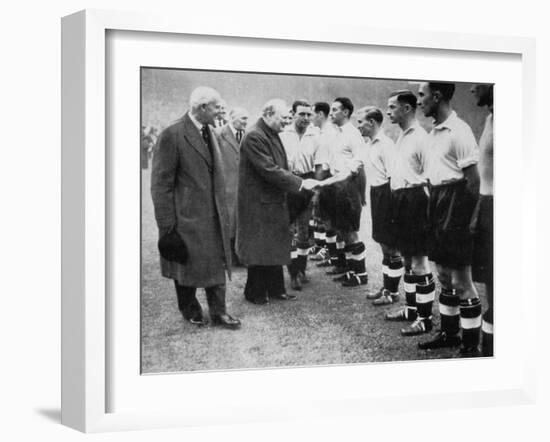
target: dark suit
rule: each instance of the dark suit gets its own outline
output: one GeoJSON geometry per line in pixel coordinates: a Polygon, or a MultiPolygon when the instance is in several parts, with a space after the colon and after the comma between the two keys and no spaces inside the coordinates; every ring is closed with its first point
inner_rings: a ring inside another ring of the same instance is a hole
{"type": "Polygon", "coordinates": [[[230,269],[229,225],[225,199],[225,185],[221,163],[221,155],[214,135],[210,129],[212,153],[187,113],[179,120],[164,130],[160,135],[154,151],[151,182],[151,189],[157,223],[160,237],[174,228],[187,246],[188,258],[185,264],[168,261],[161,257],[161,267],[162,275],[175,281],[178,294],[179,307],[186,318],[200,312],[200,306],[195,297],[195,287],[207,287],[207,297],[211,313],[225,314],[225,268],[230,269]]]}
{"type": "Polygon", "coordinates": [[[241,146],[241,157],[239,171],[237,222],[237,253],[242,262],[249,266],[249,271],[245,296],[253,300],[264,298],[268,295],[276,295],[284,293],[284,282],[282,282],[282,266],[290,262],[291,239],[289,214],[286,196],[288,191],[298,193],[303,180],[288,171],[287,157],[279,137],[261,118],[245,136],[241,146]]]}

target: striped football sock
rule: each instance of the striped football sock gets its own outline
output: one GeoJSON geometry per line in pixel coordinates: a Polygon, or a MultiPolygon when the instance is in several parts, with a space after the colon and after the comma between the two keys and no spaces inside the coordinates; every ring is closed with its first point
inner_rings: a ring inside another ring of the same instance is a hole
{"type": "Polygon", "coordinates": [[[387,274],[388,274],[388,281],[384,288],[388,289],[392,294],[399,293],[399,283],[404,271],[403,260],[399,255],[395,257],[391,257],[389,258],[387,274]]]}
{"type": "Polygon", "coordinates": [[[345,246],[344,251],[346,263],[346,268],[348,269],[347,274],[349,279],[350,275],[355,273],[355,271],[354,262],[352,258],[353,256],[352,248],[353,250],[353,244],[351,244],[345,246]]]}
{"type": "Polygon", "coordinates": [[[482,309],[481,303],[479,298],[471,298],[460,301],[460,323],[462,330],[462,343],[464,347],[471,348],[479,347],[480,339],[480,332],[482,323],[482,319],[481,315],[482,309]]]}
{"type": "Polygon", "coordinates": [[[337,237],[336,233],[333,231],[327,231],[326,234],[326,242],[329,254],[329,258],[333,261],[336,262],[337,251],[336,247],[337,237]]]}
{"type": "Polygon", "coordinates": [[[298,243],[297,246],[297,265],[298,271],[303,272],[301,273],[305,274],[307,265],[307,256],[309,252],[309,244],[306,242],[302,243],[298,243]]]}
{"type": "Polygon", "coordinates": [[[405,311],[407,319],[411,320],[415,320],[417,316],[416,295],[416,280],[415,275],[410,272],[406,272],[404,275],[404,287],[406,304],[405,311]]]}
{"type": "Polygon", "coordinates": [[[365,276],[367,275],[365,263],[366,254],[366,250],[365,246],[363,242],[357,242],[350,246],[351,257],[350,261],[351,267],[354,272],[357,276],[365,276]]]}
{"type": "Polygon", "coordinates": [[[345,253],[345,249],[346,245],[345,241],[337,241],[336,243],[336,247],[337,267],[347,268],[347,263],[345,253]]]}
{"type": "Polygon", "coordinates": [[[435,282],[432,273],[421,275],[416,275],[416,304],[418,317],[425,320],[431,319],[432,315],[432,308],[435,296],[435,282]]]}
{"type": "Polygon", "coordinates": [[[318,225],[315,230],[314,233],[314,240],[316,245],[320,248],[322,248],[326,246],[326,234],[325,227],[321,225],[318,225]]]}
{"type": "Polygon", "coordinates": [[[389,290],[388,284],[389,285],[388,267],[390,260],[390,256],[385,254],[384,254],[382,263],[383,283],[383,288],[389,290]]]}
{"type": "Polygon", "coordinates": [[[291,250],[290,257],[291,255],[291,261],[289,265],[287,266],[288,270],[289,273],[291,277],[296,277],[299,271],[298,264],[298,253],[297,248],[293,246],[291,250]]]}
{"type": "Polygon", "coordinates": [[[455,290],[442,288],[442,290],[439,296],[439,308],[441,324],[441,331],[446,333],[448,335],[455,335],[459,333],[460,327],[460,298],[456,294],[455,290]]]}

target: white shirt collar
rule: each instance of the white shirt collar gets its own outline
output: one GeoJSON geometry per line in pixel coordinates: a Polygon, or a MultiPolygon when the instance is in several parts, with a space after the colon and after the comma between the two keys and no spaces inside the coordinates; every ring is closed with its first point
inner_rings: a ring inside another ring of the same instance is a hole
{"type": "MultiPolygon", "coordinates": [[[[316,134],[314,126],[310,123],[306,128],[306,129],[302,136],[311,136],[316,134]]],[[[296,130],[296,128],[294,124],[293,124],[288,127],[287,132],[298,134],[296,130]]]]}
{"type": "Polygon", "coordinates": [[[200,132],[201,132],[203,125],[203,124],[198,121],[191,113],[190,111],[188,114],[191,120],[195,126],[196,126],[199,131],[200,132]]]}
{"type": "Polygon", "coordinates": [[[235,129],[232,123],[228,123],[227,126],[228,126],[235,137],[236,138],[237,129],[235,129]]]}
{"type": "Polygon", "coordinates": [[[376,136],[371,139],[371,144],[373,144],[378,141],[379,142],[386,136],[381,128],[380,129],[376,135],[376,136]]]}
{"type": "Polygon", "coordinates": [[[458,117],[457,116],[456,111],[453,110],[449,115],[446,120],[442,122],[435,126],[434,125],[434,130],[439,130],[446,129],[451,130],[455,123],[458,117]]]}
{"type": "Polygon", "coordinates": [[[403,135],[405,135],[416,130],[420,125],[418,121],[418,120],[415,119],[412,123],[411,126],[404,131],[403,130],[403,135]]]}

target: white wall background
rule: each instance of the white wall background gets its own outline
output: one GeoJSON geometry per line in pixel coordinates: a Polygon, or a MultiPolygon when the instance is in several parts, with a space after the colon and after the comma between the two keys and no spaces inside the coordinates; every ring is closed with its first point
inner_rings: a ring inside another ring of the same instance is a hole
{"type": "MultiPolygon", "coordinates": [[[[33,440],[78,441],[87,438],[104,441],[197,440],[303,440],[425,440],[426,436],[437,440],[449,431],[446,441],[483,440],[547,440],[550,431],[546,424],[550,411],[550,401],[547,318],[550,307],[547,290],[542,280],[548,259],[544,254],[549,236],[541,231],[538,257],[533,256],[533,276],[539,275],[538,314],[540,334],[539,404],[532,406],[392,415],[318,422],[303,422],[124,433],[85,436],[60,425],[60,60],[60,17],[84,8],[104,8],[145,11],[154,9],[180,14],[183,22],[193,16],[183,1],[177,10],[171,1],[111,0],[37,2],[21,0],[3,5],[0,33],[2,64],[0,71],[0,125],[3,135],[0,180],[2,212],[0,219],[0,355],[0,439],[7,441],[33,440]],[[429,435],[421,434],[422,420],[428,420],[429,435]],[[471,428],[462,430],[459,423],[469,421],[471,428]]],[[[260,19],[269,12],[269,21],[301,17],[309,24],[328,26],[334,22],[394,29],[414,29],[538,37],[538,102],[533,104],[538,118],[537,170],[533,170],[533,184],[539,188],[539,226],[548,225],[548,211],[544,202],[549,148],[543,125],[550,116],[547,109],[550,77],[550,35],[543,1],[527,0],[509,5],[494,1],[464,0],[460,2],[438,2],[433,0],[374,2],[350,0],[338,3],[281,0],[271,3],[236,0],[229,2],[211,0],[207,5],[197,2],[197,8],[236,19],[260,19]]]]}

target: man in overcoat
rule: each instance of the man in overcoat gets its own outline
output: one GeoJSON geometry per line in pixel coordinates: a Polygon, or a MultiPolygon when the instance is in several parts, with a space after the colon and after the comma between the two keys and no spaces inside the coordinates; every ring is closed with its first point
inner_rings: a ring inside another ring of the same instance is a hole
{"type": "Polygon", "coordinates": [[[240,327],[240,321],[227,314],[225,298],[225,271],[230,269],[229,223],[225,198],[225,188],[219,148],[211,126],[220,110],[221,98],[217,91],[206,87],[198,87],[190,95],[190,111],[161,133],[154,152],[151,183],[151,191],[159,233],[159,249],[161,253],[161,271],[163,276],[174,280],[179,308],[184,318],[196,325],[202,325],[206,323],[201,306],[196,297],[196,288],[201,287],[205,288],[212,324],[234,329],[240,327]],[[163,253],[163,248],[172,250],[174,256],[163,253]]]}
{"type": "Polygon", "coordinates": [[[313,189],[319,183],[311,179],[303,179],[291,173],[288,169],[288,160],[279,136],[284,118],[288,111],[288,107],[284,101],[277,99],[267,101],[262,110],[262,116],[246,135],[241,146],[241,155],[239,175],[237,222],[237,253],[241,261],[248,266],[248,272],[244,295],[247,300],[256,304],[266,304],[269,299],[291,300],[296,297],[285,293],[283,266],[290,262],[291,241],[290,222],[287,200],[287,193],[313,189]]]}
{"type": "Polygon", "coordinates": [[[249,116],[247,110],[241,107],[237,107],[232,109],[229,115],[230,119],[229,123],[216,131],[222,157],[222,163],[226,185],[226,197],[229,220],[230,237],[233,263],[238,264],[238,260],[235,253],[236,219],[237,194],[239,174],[240,147],[248,121],[249,116]]]}

